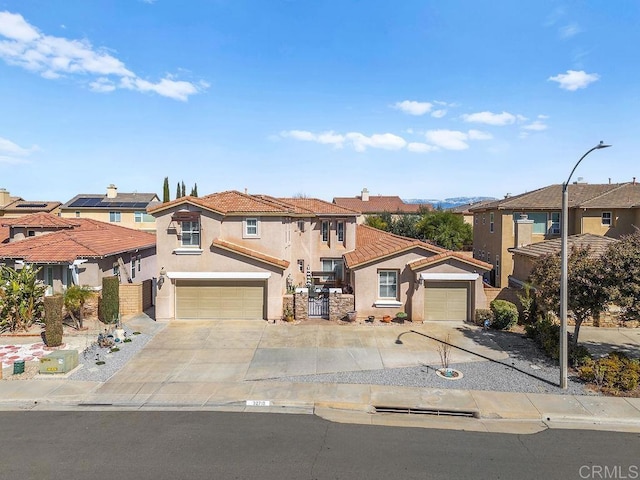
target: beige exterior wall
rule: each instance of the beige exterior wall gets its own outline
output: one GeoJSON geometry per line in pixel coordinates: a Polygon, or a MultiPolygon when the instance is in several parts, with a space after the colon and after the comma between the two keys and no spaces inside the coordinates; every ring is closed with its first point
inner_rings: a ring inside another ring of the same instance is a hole
{"type": "MultiPolygon", "coordinates": [[[[134,229],[152,232],[156,231],[156,222],[135,222],[135,211],[126,211],[115,209],[111,211],[117,211],[121,213],[121,222],[110,222],[110,212],[109,210],[99,209],[92,209],[80,208],[78,209],[64,209],[60,211],[60,216],[64,218],[86,218],[101,221],[107,223],[112,223],[121,226],[134,229]],[[79,217],[77,216],[76,212],[79,212],[79,217]]],[[[136,211],[145,211],[143,209],[136,211]]]]}
{"type": "Polygon", "coordinates": [[[619,238],[623,235],[633,233],[634,230],[633,225],[640,225],[637,223],[638,209],[590,209],[588,210],[579,210],[576,216],[580,226],[580,233],[590,233],[615,238],[619,238]],[[611,214],[611,225],[602,225],[602,216],[603,212],[607,212],[611,214]]]}
{"type": "Polygon", "coordinates": [[[527,282],[530,274],[534,266],[537,259],[528,256],[512,254],[513,262],[513,272],[512,277],[517,280],[523,282],[527,282]]]}
{"type": "MultiPolygon", "coordinates": [[[[351,276],[355,289],[355,308],[359,319],[372,315],[378,318],[388,314],[393,317],[400,311],[406,312],[410,320],[417,321],[424,321],[424,312],[425,282],[416,280],[419,273],[470,273],[474,271],[474,267],[454,259],[431,266],[417,272],[411,270],[406,264],[425,257],[424,250],[414,249],[410,251],[392,256],[384,260],[355,269],[351,271],[351,276]],[[399,272],[398,291],[400,306],[384,307],[374,305],[378,299],[378,273],[382,270],[395,270],[399,272]]],[[[482,278],[480,275],[476,281],[467,283],[474,283],[469,287],[471,297],[469,301],[471,318],[476,308],[485,308],[486,302],[482,284],[482,278]]]]}

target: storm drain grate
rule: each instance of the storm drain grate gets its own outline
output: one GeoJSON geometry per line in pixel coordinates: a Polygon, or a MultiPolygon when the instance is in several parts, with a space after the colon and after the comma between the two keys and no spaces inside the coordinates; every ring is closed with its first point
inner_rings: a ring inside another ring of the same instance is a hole
{"type": "Polygon", "coordinates": [[[476,418],[478,417],[478,413],[474,411],[469,411],[453,410],[412,407],[382,406],[374,406],[375,413],[384,413],[407,414],[427,415],[440,416],[457,417],[476,418]]]}

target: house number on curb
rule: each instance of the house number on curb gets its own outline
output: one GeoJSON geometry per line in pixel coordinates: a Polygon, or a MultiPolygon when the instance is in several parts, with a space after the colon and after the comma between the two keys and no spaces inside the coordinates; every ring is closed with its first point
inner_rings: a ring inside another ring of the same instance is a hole
{"type": "Polygon", "coordinates": [[[267,400],[247,400],[246,402],[246,406],[261,406],[259,407],[266,406],[270,406],[271,402],[267,400]]]}

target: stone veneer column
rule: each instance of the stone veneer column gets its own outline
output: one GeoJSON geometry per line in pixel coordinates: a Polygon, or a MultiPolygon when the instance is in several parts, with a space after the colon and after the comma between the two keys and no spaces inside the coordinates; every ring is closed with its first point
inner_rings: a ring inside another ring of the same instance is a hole
{"type": "Polygon", "coordinates": [[[308,319],[308,290],[305,288],[297,290],[294,296],[294,312],[295,320],[303,321],[308,319]]]}
{"type": "Polygon", "coordinates": [[[354,294],[345,294],[336,292],[329,295],[329,321],[335,321],[342,320],[347,316],[347,312],[354,310],[354,294]]]}

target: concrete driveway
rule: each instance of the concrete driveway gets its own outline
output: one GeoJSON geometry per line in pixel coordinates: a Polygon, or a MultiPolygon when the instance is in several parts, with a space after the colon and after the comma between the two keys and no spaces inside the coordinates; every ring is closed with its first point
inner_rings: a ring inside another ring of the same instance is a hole
{"type": "MultiPolygon", "coordinates": [[[[414,330],[451,343],[494,359],[505,359],[508,355],[499,349],[479,345],[462,332],[466,329],[476,328],[459,322],[431,322],[422,324],[386,325],[288,325],[246,320],[242,321],[174,321],[156,335],[143,350],[95,393],[113,395],[113,401],[157,401],[160,394],[169,403],[173,397],[188,394],[195,398],[201,393],[203,403],[212,397],[221,402],[225,399],[250,398],[251,392],[258,388],[266,388],[272,382],[254,382],[287,376],[413,366],[439,363],[438,342],[410,332],[414,330]],[[403,344],[395,343],[400,335],[403,344]]],[[[454,362],[484,361],[481,357],[456,349],[452,353],[454,362]]],[[[291,388],[317,388],[310,385],[302,386],[291,384],[291,388]]],[[[278,381],[280,390],[284,385],[278,381]]]]}

